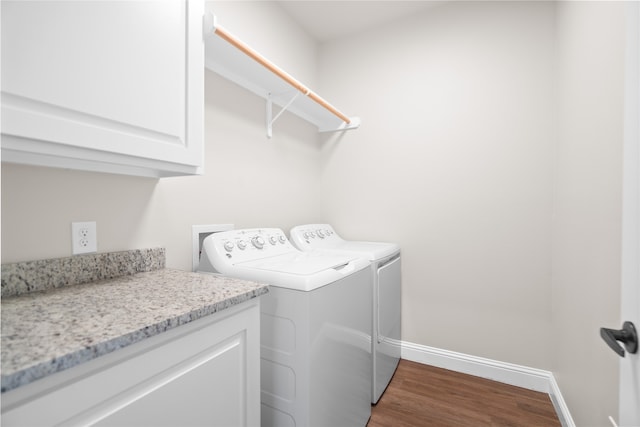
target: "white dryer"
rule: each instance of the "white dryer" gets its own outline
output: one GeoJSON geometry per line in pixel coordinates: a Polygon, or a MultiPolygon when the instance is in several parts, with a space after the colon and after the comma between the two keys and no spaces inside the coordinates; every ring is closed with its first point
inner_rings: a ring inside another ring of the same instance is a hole
{"type": "Polygon", "coordinates": [[[365,426],[371,414],[370,396],[371,382],[369,367],[372,361],[371,346],[372,323],[370,307],[372,300],[369,278],[369,261],[352,255],[305,253],[294,248],[281,230],[272,228],[236,230],[214,233],[203,241],[200,270],[270,284],[269,293],[261,297],[261,425],[283,427],[365,426]]]}
{"type": "Polygon", "coordinates": [[[400,360],[401,351],[401,268],[400,247],[394,243],[351,241],[343,240],[329,224],[309,224],[293,227],[290,232],[291,241],[298,249],[311,253],[322,253],[363,257],[370,261],[371,280],[373,289],[372,312],[373,325],[372,356],[372,380],[371,403],[376,404],[390,382],[400,360]]]}

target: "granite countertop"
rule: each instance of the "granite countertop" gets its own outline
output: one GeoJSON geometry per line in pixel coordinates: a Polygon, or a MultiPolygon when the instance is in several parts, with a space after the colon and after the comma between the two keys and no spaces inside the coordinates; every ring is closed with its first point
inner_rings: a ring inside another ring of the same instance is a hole
{"type": "Polygon", "coordinates": [[[163,268],[84,284],[68,286],[2,298],[1,309],[1,371],[2,393],[57,372],[64,370],[144,339],[267,293],[268,286],[254,282],[163,268]]]}

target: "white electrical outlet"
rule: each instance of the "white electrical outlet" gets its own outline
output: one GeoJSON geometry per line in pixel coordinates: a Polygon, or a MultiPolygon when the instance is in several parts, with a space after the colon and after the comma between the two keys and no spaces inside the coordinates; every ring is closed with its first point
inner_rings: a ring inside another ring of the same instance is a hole
{"type": "Polygon", "coordinates": [[[71,226],[72,238],[72,252],[74,255],[79,254],[97,252],[97,241],[96,222],[72,222],[71,226]]]}

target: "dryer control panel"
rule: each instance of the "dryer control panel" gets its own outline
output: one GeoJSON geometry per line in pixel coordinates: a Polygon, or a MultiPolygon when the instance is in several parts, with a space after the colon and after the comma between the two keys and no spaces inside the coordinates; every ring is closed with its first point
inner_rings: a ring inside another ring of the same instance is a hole
{"type": "Polygon", "coordinates": [[[314,249],[325,249],[334,248],[342,242],[344,242],[342,238],[336,234],[330,224],[307,224],[292,228],[290,232],[290,237],[295,246],[303,250],[314,249]]]}
{"type": "Polygon", "coordinates": [[[344,253],[349,253],[357,255],[373,261],[396,255],[400,252],[400,246],[394,243],[359,241],[353,241],[345,240],[337,234],[329,224],[309,224],[307,225],[300,225],[292,228],[290,232],[290,238],[293,245],[301,251],[340,251],[344,253]]]}
{"type": "Polygon", "coordinates": [[[232,230],[210,234],[203,242],[203,246],[202,257],[208,256],[213,263],[222,262],[229,264],[235,264],[250,261],[254,261],[274,256],[298,251],[289,241],[281,229],[273,228],[263,228],[259,229],[248,229],[232,230]]]}

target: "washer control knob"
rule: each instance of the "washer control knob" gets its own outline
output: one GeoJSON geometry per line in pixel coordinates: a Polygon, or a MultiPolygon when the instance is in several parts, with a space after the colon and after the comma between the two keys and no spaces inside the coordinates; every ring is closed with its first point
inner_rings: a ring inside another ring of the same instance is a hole
{"type": "Polygon", "coordinates": [[[316,234],[319,238],[324,239],[325,235],[323,231],[322,230],[318,230],[317,229],[316,234]]]}
{"type": "Polygon", "coordinates": [[[276,244],[278,239],[277,238],[275,235],[271,235],[269,238],[269,242],[271,245],[275,245],[276,244]]]}
{"type": "Polygon", "coordinates": [[[242,240],[241,240],[237,242],[237,245],[239,249],[243,250],[245,249],[247,245],[246,241],[242,240]]]}
{"type": "Polygon", "coordinates": [[[227,252],[231,252],[232,251],[234,247],[234,243],[231,241],[226,241],[224,244],[224,248],[227,252]]]}
{"type": "Polygon", "coordinates": [[[284,235],[280,235],[278,238],[279,242],[282,244],[284,244],[286,241],[286,237],[284,235]]]}
{"type": "Polygon", "coordinates": [[[257,236],[253,238],[251,242],[252,242],[253,246],[257,248],[257,249],[261,249],[263,248],[265,243],[264,239],[261,236],[257,236]]]}

